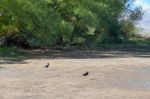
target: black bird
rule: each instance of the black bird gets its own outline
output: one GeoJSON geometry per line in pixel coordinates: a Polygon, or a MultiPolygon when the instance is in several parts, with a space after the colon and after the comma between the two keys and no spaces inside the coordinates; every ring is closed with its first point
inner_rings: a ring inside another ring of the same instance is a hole
{"type": "Polygon", "coordinates": [[[46,63],[48,64],[43,67],[47,68],[49,67],[49,63],[46,63]]]}
{"type": "Polygon", "coordinates": [[[89,72],[87,72],[82,75],[84,76],[88,76],[89,72]]]}

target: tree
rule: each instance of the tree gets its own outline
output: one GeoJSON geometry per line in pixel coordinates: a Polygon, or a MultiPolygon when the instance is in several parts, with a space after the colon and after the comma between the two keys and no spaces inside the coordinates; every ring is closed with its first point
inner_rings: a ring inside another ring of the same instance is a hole
{"type": "Polygon", "coordinates": [[[84,44],[89,45],[96,42],[115,40],[122,40],[119,38],[125,37],[126,32],[132,32],[130,31],[126,31],[126,27],[130,26],[132,24],[133,26],[132,31],[134,27],[134,23],[140,19],[142,15],[141,10],[137,9],[130,9],[130,7],[132,0],[76,0],[23,0],[0,0],[0,36],[10,36],[13,34],[23,36],[31,46],[48,46],[58,44],[68,44],[76,42],[77,44],[79,42],[84,44]],[[126,21],[126,17],[122,17],[123,13],[124,14],[129,17],[126,21]]]}

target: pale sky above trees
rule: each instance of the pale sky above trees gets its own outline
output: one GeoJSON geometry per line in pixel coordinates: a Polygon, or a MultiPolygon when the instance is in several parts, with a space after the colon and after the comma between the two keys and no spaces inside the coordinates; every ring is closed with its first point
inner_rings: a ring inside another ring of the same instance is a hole
{"type": "Polygon", "coordinates": [[[143,9],[144,13],[143,20],[139,22],[138,26],[142,28],[143,28],[144,32],[148,33],[149,37],[150,35],[150,0],[136,0],[135,5],[141,6],[143,9]]]}

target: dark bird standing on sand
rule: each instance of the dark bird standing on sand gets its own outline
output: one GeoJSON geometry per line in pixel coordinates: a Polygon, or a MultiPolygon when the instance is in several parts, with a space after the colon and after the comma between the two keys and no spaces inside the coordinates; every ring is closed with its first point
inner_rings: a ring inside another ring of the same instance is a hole
{"type": "Polygon", "coordinates": [[[43,67],[47,68],[49,67],[49,62],[48,64],[43,67]]]}
{"type": "Polygon", "coordinates": [[[82,75],[84,76],[88,76],[89,72],[87,72],[82,75]]]}

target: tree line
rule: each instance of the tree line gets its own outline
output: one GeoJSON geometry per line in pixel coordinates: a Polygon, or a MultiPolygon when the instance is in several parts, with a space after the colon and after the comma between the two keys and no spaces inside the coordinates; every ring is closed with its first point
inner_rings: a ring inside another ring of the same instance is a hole
{"type": "Polygon", "coordinates": [[[139,7],[132,7],[134,0],[0,0],[0,38],[1,42],[4,42],[4,45],[18,45],[23,43],[26,46],[46,46],[46,47],[58,45],[71,45],[73,44],[90,46],[94,44],[101,43],[108,43],[113,42],[120,43],[134,35],[135,31],[135,26],[136,22],[142,19],[142,9],[139,7]]]}

